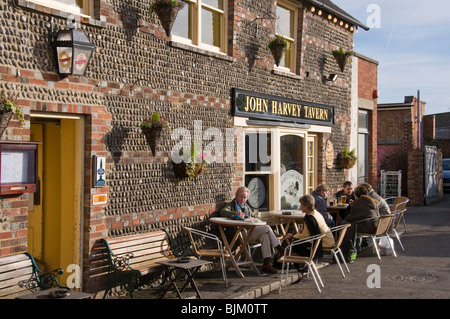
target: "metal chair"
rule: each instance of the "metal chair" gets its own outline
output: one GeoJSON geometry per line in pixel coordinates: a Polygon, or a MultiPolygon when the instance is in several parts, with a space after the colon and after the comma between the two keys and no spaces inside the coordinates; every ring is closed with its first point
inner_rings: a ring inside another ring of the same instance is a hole
{"type": "Polygon", "coordinates": [[[226,271],[225,257],[229,258],[231,257],[228,251],[224,249],[222,243],[218,237],[212,234],[192,228],[182,227],[187,231],[191,241],[194,253],[201,258],[202,257],[215,258],[219,258],[221,266],[222,272],[223,277],[226,285],[228,288],[228,282],[227,278],[226,271]],[[194,238],[193,234],[207,239],[215,241],[217,245],[217,249],[198,249],[194,238]]]}
{"type": "Polygon", "coordinates": [[[347,230],[351,225],[352,224],[346,224],[338,226],[337,226],[330,229],[330,232],[334,235],[335,239],[335,245],[332,247],[326,248],[328,247],[323,247],[323,252],[330,252],[336,261],[339,267],[343,277],[345,278],[345,275],[340,262],[339,258],[340,256],[342,261],[343,259],[343,262],[348,273],[350,273],[350,271],[347,265],[346,261],[340,248],[341,245],[347,230]]]}
{"type": "Polygon", "coordinates": [[[284,270],[286,266],[286,280],[288,275],[290,263],[305,264],[308,266],[308,276],[310,272],[320,293],[321,291],[318,281],[323,288],[324,286],[314,262],[314,258],[318,247],[320,242],[325,235],[326,234],[322,234],[294,241],[289,245],[285,248],[284,255],[277,261],[282,263],[282,270],[280,279],[280,283],[279,292],[281,293],[282,282],[284,270]],[[308,257],[302,256],[292,255],[292,248],[298,245],[304,244],[307,243],[311,243],[310,256],[308,257]]]}
{"type": "Polygon", "coordinates": [[[356,225],[356,236],[361,238],[365,238],[369,237],[372,238],[374,248],[375,248],[378,258],[381,261],[380,253],[378,248],[377,239],[386,238],[393,251],[394,256],[397,257],[396,253],[393,247],[390,242],[390,237],[388,233],[390,229],[390,226],[394,217],[393,213],[388,215],[384,215],[377,218],[377,222],[376,231],[373,233],[360,233],[357,229],[357,225],[362,222],[370,220],[373,220],[373,218],[360,221],[356,225]]]}
{"type": "MultiPolygon", "coordinates": [[[[401,211],[402,210],[406,210],[406,206],[409,201],[409,198],[400,196],[396,196],[398,197],[391,197],[385,198],[386,201],[393,200],[393,203],[391,207],[391,212],[401,211]]],[[[402,218],[404,226],[404,230],[405,232],[408,231],[406,224],[406,221],[404,215],[402,215],[402,218]]]]}
{"type": "Polygon", "coordinates": [[[390,227],[390,232],[391,230],[394,234],[402,249],[402,251],[405,251],[404,247],[400,239],[399,233],[397,232],[397,228],[401,220],[406,209],[398,211],[392,212],[393,216],[394,214],[393,220],[390,227]]]}

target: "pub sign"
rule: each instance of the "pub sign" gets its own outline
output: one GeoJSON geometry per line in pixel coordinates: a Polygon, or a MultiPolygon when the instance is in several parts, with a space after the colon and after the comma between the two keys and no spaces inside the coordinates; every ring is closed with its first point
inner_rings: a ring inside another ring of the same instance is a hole
{"type": "Polygon", "coordinates": [[[275,121],[279,121],[302,124],[309,124],[327,126],[334,126],[334,107],[311,102],[307,102],[288,98],[269,95],[256,92],[243,90],[234,88],[232,94],[234,111],[234,115],[251,118],[275,121]]]}

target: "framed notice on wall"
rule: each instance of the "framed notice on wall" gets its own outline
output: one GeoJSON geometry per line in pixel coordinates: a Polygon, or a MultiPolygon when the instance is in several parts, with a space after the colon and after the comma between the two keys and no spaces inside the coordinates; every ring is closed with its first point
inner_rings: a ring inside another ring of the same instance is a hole
{"type": "Polygon", "coordinates": [[[19,143],[13,142],[0,142],[0,195],[14,194],[31,193],[36,191],[37,171],[37,147],[38,143],[28,142],[23,142],[19,143]]]}
{"type": "Polygon", "coordinates": [[[94,187],[102,187],[106,185],[106,156],[100,156],[94,155],[93,158],[93,167],[94,187]]]}

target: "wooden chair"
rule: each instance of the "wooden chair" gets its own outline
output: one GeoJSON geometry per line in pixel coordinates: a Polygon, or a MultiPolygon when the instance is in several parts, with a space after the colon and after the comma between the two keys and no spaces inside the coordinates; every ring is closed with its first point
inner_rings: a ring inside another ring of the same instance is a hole
{"type": "Polygon", "coordinates": [[[343,262],[348,273],[350,273],[350,271],[348,267],[345,259],[340,248],[341,245],[347,230],[351,225],[352,224],[344,224],[330,229],[331,233],[333,233],[333,234],[335,238],[335,244],[334,246],[329,248],[323,247],[323,252],[330,252],[336,261],[339,267],[343,277],[345,278],[345,275],[343,270],[339,259],[343,260],[343,262]]]}
{"type": "Polygon", "coordinates": [[[201,257],[214,258],[219,258],[222,270],[222,274],[226,285],[228,288],[228,283],[227,279],[226,270],[225,257],[230,258],[231,257],[228,251],[224,249],[222,243],[218,237],[212,234],[195,229],[186,227],[183,227],[188,233],[192,246],[194,253],[201,258],[201,257]],[[213,241],[217,243],[217,249],[198,249],[193,235],[199,236],[213,241]]]}
{"type": "Polygon", "coordinates": [[[281,293],[282,282],[284,270],[286,266],[286,280],[288,275],[290,263],[302,264],[306,264],[308,268],[308,275],[310,272],[320,293],[321,291],[318,281],[323,288],[324,286],[314,262],[314,258],[318,247],[320,242],[325,235],[326,234],[322,234],[294,241],[289,245],[285,249],[284,255],[277,261],[282,263],[282,270],[280,279],[280,283],[279,292],[281,293]],[[311,243],[310,256],[308,257],[302,256],[292,255],[292,248],[298,245],[304,244],[307,243],[311,243]]]}
{"type": "MultiPolygon", "coordinates": [[[[359,233],[356,226],[356,235],[361,238],[369,237],[372,238],[374,248],[375,248],[378,258],[381,261],[380,253],[378,248],[377,239],[387,238],[390,246],[390,237],[388,233],[390,229],[390,226],[395,215],[391,214],[389,215],[385,215],[378,217],[377,222],[376,231],[373,233],[359,233]]],[[[394,247],[391,246],[395,257],[397,257],[394,247]]],[[[357,223],[357,225],[362,222],[366,221],[368,220],[364,220],[357,223]]],[[[367,219],[370,220],[372,219],[367,219]]]]}

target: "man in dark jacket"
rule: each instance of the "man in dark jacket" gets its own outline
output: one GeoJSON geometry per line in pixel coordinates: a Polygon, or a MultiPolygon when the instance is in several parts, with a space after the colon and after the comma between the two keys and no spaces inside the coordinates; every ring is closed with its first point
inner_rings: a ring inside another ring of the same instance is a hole
{"type": "Polygon", "coordinates": [[[314,197],[315,201],[315,208],[318,212],[322,214],[327,225],[331,228],[335,226],[335,222],[334,222],[333,218],[327,210],[327,206],[328,188],[325,184],[322,184],[317,186],[317,188],[313,191],[311,195],[314,197]]]}

